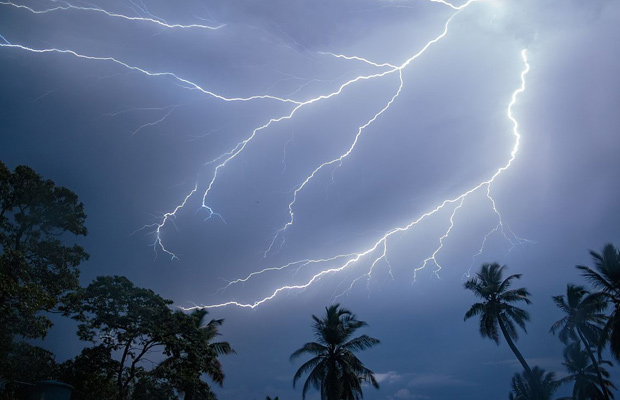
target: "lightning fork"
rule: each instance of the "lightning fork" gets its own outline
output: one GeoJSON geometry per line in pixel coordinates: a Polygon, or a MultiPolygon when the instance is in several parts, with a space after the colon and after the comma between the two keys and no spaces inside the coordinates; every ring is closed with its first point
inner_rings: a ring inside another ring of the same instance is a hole
{"type": "Polygon", "coordinates": [[[359,56],[349,56],[325,52],[321,54],[331,55],[337,58],[359,61],[374,67],[389,67],[390,69],[385,72],[383,76],[397,72],[399,75],[399,85],[395,93],[383,108],[379,111],[363,125],[359,127],[352,143],[346,152],[334,159],[324,162],[314,169],[294,191],[292,198],[288,205],[288,211],[289,217],[287,222],[275,232],[268,247],[263,254],[264,259],[273,248],[279,236],[285,233],[287,229],[294,224],[294,206],[297,200],[298,195],[319,172],[326,167],[333,165],[340,166],[344,160],[353,152],[364,130],[378,119],[377,118],[387,111],[401,93],[404,83],[402,75],[402,71],[412,62],[421,56],[433,45],[437,43],[447,35],[449,26],[454,17],[464,8],[477,0],[471,0],[466,3],[446,21],[444,28],[441,34],[429,41],[417,52],[403,62],[399,67],[388,63],[378,63],[359,56]]]}
{"type": "Polygon", "coordinates": [[[211,30],[216,30],[226,26],[223,24],[216,26],[211,26],[199,24],[190,24],[186,25],[180,24],[169,24],[158,18],[141,17],[129,16],[122,14],[115,13],[107,11],[101,8],[76,6],[69,4],[71,3],[63,2],[66,6],[58,6],[42,10],[36,10],[27,6],[5,1],[0,1],[0,5],[11,6],[19,9],[23,9],[35,14],[45,14],[60,11],[75,10],[89,12],[100,13],[110,17],[122,19],[130,21],[139,21],[158,25],[162,27],[172,29],[176,28],[181,29],[189,29],[193,28],[211,30]]]}
{"type": "Polygon", "coordinates": [[[112,57],[89,56],[70,50],[53,48],[37,49],[18,44],[0,43],[0,47],[18,49],[34,53],[43,54],[49,53],[68,54],[77,58],[95,61],[101,61],[110,62],[121,66],[127,69],[152,77],[168,77],[173,79],[183,85],[188,85],[183,87],[190,90],[196,90],[219,100],[230,102],[245,102],[255,100],[274,100],[279,102],[300,105],[305,103],[291,99],[283,98],[270,95],[257,95],[245,97],[227,97],[216,93],[204,88],[196,83],[181,77],[172,72],[154,72],[135,66],[129,64],[112,57]]]}
{"type": "MultiPolygon", "coordinates": [[[[216,167],[214,175],[204,195],[201,208],[208,211],[208,219],[214,216],[218,216],[223,220],[220,215],[212,210],[205,202],[205,198],[215,181],[218,170],[240,153],[255,135],[259,131],[267,127],[273,122],[289,118],[300,108],[324,98],[334,96],[347,86],[358,80],[370,78],[368,77],[359,77],[344,84],[339,91],[304,102],[268,95],[258,95],[246,97],[226,97],[206,89],[196,83],[170,72],[154,72],[132,65],[112,57],[89,56],[74,51],[54,48],[37,49],[17,44],[11,44],[5,40],[8,43],[0,43],[0,47],[17,49],[39,54],[67,54],[84,60],[110,62],[136,72],[152,77],[167,77],[172,78],[188,89],[196,90],[220,100],[228,102],[246,102],[256,100],[270,100],[297,105],[288,116],[272,119],[265,125],[254,130],[251,136],[237,145],[226,159],[216,167]]],[[[176,255],[165,248],[160,234],[167,221],[179,211],[197,190],[196,188],[190,192],[181,205],[175,207],[173,212],[165,213],[161,223],[146,225],[142,228],[157,226],[155,244],[163,251],[171,255],[172,259],[177,259],[176,255]]]]}
{"type": "MultiPolygon", "coordinates": [[[[363,259],[370,258],[372,268],[380,259],[385,258],[387,242],[391,237],[398,233],[403,233],[416,226],[422,221],[435,214],[450,204],[457,204],[451,215],[451,225],[440,241],[440,249],[443,238],[447,237],[453,225],[453,219],[456,211],[465,199],[473,193],[492,184],[498,176],[510,168],[515,159],[519,149],[521,135],[518,129],[518,123],[512,112],[513,108],[517,101],[518,96],[525,91],[525,77],[530,69],[526,50],[522,50],[521,55],[524,66],[520,76],[521,85],[513,93],[507,109],[507,116],[513,126],[512,131],[514,142],[508,161],[494,172],[491,177],[459,195],[451,199],[446,199],[433,209],[423,214],[416,219],[403,226],[394,228],[382,236],[369,248],[353,255],[350,259],[338,266],[333,266],[322,270],[314,275],[304,283],[293,285],[285,285],[277,288],[264,298],[251,302],[241,302],[233,300],[216,304],[196,306],[182,309],[189,310],[200,308],[219,308],[229,306],[236,306],[244,308],[255,308],[273,299],[281,293],[307,289],[326,275],[333,274],[346,270],[355,266],[363,259]],[[385,250],[373,259],[372,255],[381,245],[385,250]]],[[[433,258],[438,253],[434,251],[433,258]]],[[[336,256],[326,260],[333,260],[336,256]]],[[[415,272],[420,271],[419,267],[415,272]]],[[[361,276],[368,276],[367,273],[361,276]]]]}

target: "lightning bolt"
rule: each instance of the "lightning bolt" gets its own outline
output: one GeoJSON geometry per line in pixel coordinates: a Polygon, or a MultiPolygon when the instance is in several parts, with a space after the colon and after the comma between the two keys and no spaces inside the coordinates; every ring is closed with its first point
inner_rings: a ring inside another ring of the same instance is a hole
{"type": "Polygon", "coordinates": [[[216,30],[225,26],[224,24],[216,26],[211,26],[199,24],[190,24],[186,25],[180,24],[169,24],[157,17],[138,17],[115,13],[107,11],[101,8],[76,6],[64,1],[63,0],[64,6],[57,6],[41,10],[36,10],[30,7],[10,2],[0,1],[0,5],[10,6],[16,8],[26,10],[34,14],[44,14],[62,11],[73,10],[103,14],[108,17],[126,20],[129,21],[136,21],[159,25],[160,27],[173,29],[177,28],[182,29],[190,29],[194,28],[212,30],[216,30]]]}
{"type": "MultiPolygon", "coordinates": [[[[514,143],[509,158],[506,163],[495,171],[490,178],[477,184],[468,190],[453,198],[445,200],[431,210],[423,214],[414,220],[403,226],[392,229],[382,236],[369,248],[353,254],[341,255],[326,259],[309,260],[315,264],[323,264],[344,258],[346,260],[339,265],[328,267],[315,274],[304,283],[280,286],[267,296],[253,302],[246,303],[233,300],[216,304],[202,305],[182,309],[189,310],[200,308],[219,308],[229,306],[235,306],[245,308],[255,308],[273,299],[283,293],[303,290],[316,283],[326,276],[338,273],[356,266],[364,259],[370,259],[369,271],[353,281],[349,289],[358,281],[364,277],[369,278],[378,262],[386,258],[388,242],[395,235],[406,232],[450,205],[456,205],[451,214],[449,227],[445,233],[439,240],[439,247],[423,262],[423,266],[414,270],[414,275],[430,262],[434,262],[438,269],[434,272],[437,273],[441,268],[435,257],[443,246],[443,241],[449,234],[454,225],[454,218],[458,210],[462,207],[464,200],[476,192],[484,189],[489,196],[491,186],[502,173],[509,169],[516,158],[519,148],[521,136],[518,123],[513,114],[513,109],[520,94],[525,91],[525,78],[530,69],[526,50],[522,50],[521,55],[524,67],[520,75],[521,85],[513,93],[507,109],[507,116],[513,126],[512,133],[514,137],[514,143]],[[378,255],[372,256],[379,248],[383,249],[378,255]]],[[[262,270],[249,275],[241,281],[245,282],[266,270],[262,270]]],[[[287,268],[296,263],[290,263],[283,266],[269,269],[270,271],[287,268]]],[[[494,212],[499,213],[493,201],[494,212]]],[[[303,263],[309,263],[307,259],[303,263]]]]}
{"type": "MultiPolygon", "coordinates": [[[[286,97],[263,94],[244,96],[229,96],[215,92],[196,82],[169,71],[152,71],[110,56],[88,55],[68,49],[52,48],[36,48],[11,42],[1,35],[0,49],[25,51],[38,54],[58,54],[92,62],[108,63],[120,68],[152,78],[166,78],[185,90],[195,91],[222,102],[250,102],[263,101],[279,103],[287,109],[276,116],[267,117],[229,150],[203,165],[213,168],[209,178],[203,181],[199,179],[179,204],[161,216],[158,222],[142,226],[154,236],[152,246],[157,256],[159,250],[174,260],[179,258],[173,251],[165,247],[162,235],[168,224],[173,224],[178,212],[187,206],[194,196],[201,196],[199,211],[205,211],[208,219],[216,216],[224,223],[224,218],[209,205],[209,196],[219,180],[222,170],[238,158],[258,136],[268,131],[275,125],[293,119],[300,110],[338,96],[350,88],[363,82],[376,80],[395,75],[398,83],[389,99],[358,127],[352,141],[340,155],[319,164],[291,190],[292,195],[287,207],[288,218],[276,231],[263,255],[265,259],[275,247],[283,245],[286,232],[295,224],[295,210],[298,199],[305,191],[310,183],[326,169],[331,169],[332,179],[335,172],[355,150],[367,129],[389,110],[398,99],[405,84],[403,71],[448,35],[450,24],[457,15],[478,0],[470,0],[458,7],[444,0],[427,0],[449,8],[455,12],[444,23],[442,31],[400,64],[373,61],[364,57],[322,52],[316,54],[353,63],[361,63],[373,69],[372,73],[362,74],[349,79],[337,78],[335,88],[317,96],[301,99],[301,90],[319,79],[305,79],[292,74],[284,74],[289,80],[306,81],[286,97]]],[[[303,282],[278,287],[266,296],[253,302],[228,301],[217,304],[195,305],[185,310],[231,306],[255,308],[282,294],[303,291],[326,277],[357,268],[364,269],[337,297],[350,292],[356,284],[366,281],[368,289],[377,266],[384,263],[393,279],[392,266],[388,260],[389,244],[397,236],[414,229],[422,222],[444,210],[450,213],[448,224],[432,252],[412,272],[412,282],[416,280],[418,272],[434,264],[433,274],[438,277],[442,268],[439,256],[454,227],[460,211],[468,198],[483,190],[498,223],[483,237],[480,249],[471,261],[483,253],[488,238],[498,231],[513,247],[527,241],[515,235],[503,220],[491,192],[492,185],[501,174],[510,168],[519,150],[520,137],[518,122],[512,113],[518,97],[525,89],[525,77],[529,70],[526,50],[521,53],[524,67],[520,75],[521,85],[513,93],[507,108],[507,117],[513,128],[514,143],[508,160],[486,180],[479,182],[464,192],[439,202],[435,207],[404,224],[384,232],[366,248],[360,251],[321,258],[300,260],[273,267],[262,268],[243,277],[231,280],[216,293],[222,294],[233,285],[244,285],[259,276],[292,269],[296,272],[306,269],[317,272],[303,282]]],[[[99,14],[108,18],[155,25],[164,29],[199,29],[211,31],[223,28],[224,24],[214,26],[198,24],[169,24],[163,19],[152,15],[144,5],[131,2],[144,16],[131,16],[108,11],[102,8],[76,6],[64,1],[60,5],[40,10],[6,1],[0,1],[0,5],[27,11],[37,15],[70,11],[99,14]]],[[[175,105],[158,109],[168,111],[158,120],[144,124],[134,130],[135,134],[147,127],[161,123],[179,106],[175,105]]],[[[286,169],[286,144],[282,163],[286,169]]]]}
{"type": "MultiPolygon", "coordinates": [[[[399,85],[395,93],[385,105],[371,118],[364,124],[359,127],[352,143],[346,152],[336,158],[321,164],[310,173],[294,191],[292,200],[288,205],[289,220],[276,232],[267,249],[264,253],[265,258],[271,250],[279,236],[294,224],[294,206],[297,201],[298,195],[319,172],[325,168],[334,165],[341,166],[343,161],[353,152],[364,130],[377,120],[381,115],[387,111],[401,93],[404,83],[402,74],[403,70],[415,60],[424,54],[430,47],[438,42],[448,34],[448,28],[450,23],[456,15],[456,12],[445,24],[442,33],[435,38],[431,40],[420,50],[400,65],[396,66],[388,63],[377,63],[362,57],[356,56],[348,56],[339,54],[325,53],[341,59],[360,61],[365,63],[374,67],[389,67],[389,70],[376,75],[372,78],[383,77],[393,73],[398,73],[399,81],[399,85]]],[[[456,9],[461,10],[476,0],[470,0],[469,2],[456,9]]]]}
{"type": "MultiPolygon", "coordinates": [[[[190,90],[196,90],[220,100],[228,102],[245,102],[257,100],[274,100],[279,102],[295,104],[296,106],[290,114],[279,118],[270,119],[268,123],[254,130],[250,136],[238,144],[231,151],[220,156],[217,160],[224,159],[216,168],[212,178],[203,196],[202,208],[208,212],[207,220],[215,216],[223,220],[221,216],[205,203],[208,194],[212,188],[218,176],[218,171],[245,149],[247,145],[255,137],[257,133],[266,128],[273,123],[286,119],[290,119],[297,110],[303,106],[317,101],[321,98],[315,98],[305,102],[268,95],[257,95],[246,97],[227,97],[208,90],[196,83],[170,72],[153,72],[109,56],[104,57],[81,54],[72,50],[52,48],[38,49],[18,44],[11,44],[5,39],[6,43],[0,43],[0,47],[16,49],[39,54],[45,54],[54,53],[70,55],[77,58],[92,61],[99,61],[110,62],[132,71],[138,72],[150,77],[167,77],[172,78],[183,87],[190,90]]],[[[161,233],[167,222],[172,220],[176,213],[183,208],[198,189],[194,187],[185,197],[182,203],[178,205],[170,212],[165,213],[160,222],[161,223],[145,225],[143,229],[156,226],[154,232],[156,236],[154,250],[157,255],[157,248],[169,255],[173,259],[179,259],[174,253],[166,248],[161,237],[161,233]]],[[[163,118],[167,117],[174,109],[173,107],[163,118]]],[[[338,93],[332,93],[325,98],[334,96],[338,93]]],[[[346,85],[354,82],[349,80],[340,90],[346,85]]]]}

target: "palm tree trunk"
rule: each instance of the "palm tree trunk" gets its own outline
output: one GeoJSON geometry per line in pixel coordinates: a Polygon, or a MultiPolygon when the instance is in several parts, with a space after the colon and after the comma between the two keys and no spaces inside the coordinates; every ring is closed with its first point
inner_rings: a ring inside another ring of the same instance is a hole
{"type": "Polygon", "coordinates": [[[505,339],[511,349],[521,364],[526,373],[529,378],[532,372],[529,366],[522,355],[517,348],[509,335],[501,318],[502,317],[498,318],[498,323],[505,339]]]}
{"type": "Polygon", "coordinates": [[[606,400],[610,400],[607,387],[605,385],[600,371],[599,366],[593,354],[589,344],[586,340],[579,328],[576,328],[576,330],[590,357],[591,360],[596,370],[597,375],[601,389],[605,396],[606,400]]]}

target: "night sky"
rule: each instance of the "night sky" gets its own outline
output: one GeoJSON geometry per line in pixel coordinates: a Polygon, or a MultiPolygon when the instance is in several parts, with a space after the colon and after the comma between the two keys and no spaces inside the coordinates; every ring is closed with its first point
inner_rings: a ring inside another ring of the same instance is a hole
{"type": "MultiPolygon", "coordinates": [[[[301,361],[289,362],[290,353],[313,339],[310,317],[336,301],[370,324],[359,332],[381,339],[381,345],[358,355],[380,380],[381,389],[365,388],[365,399],[505,399],[519,365],[507,345],[480,338],[477,321],[462,319],[475,297],[463,289],[463,281],[484,262],[507,264],[511,273],[523,273],[519,284],[532,292],[531,322],[516,344],[531,364],[562,374],[562,344],[547,331],[561,316],[550,297],[564,293],[567,282],[583,283],[573,266],[590,263],[588,249],[599,250],[608,241],[620,246],[620,180],[620,136],[620,3],[601,0],[483,0],[450,4],[437,0],[249,1],[145,0],[77,2],[51,1],[0,2],[0,159],[11,169],[22,163],[77,193],[86,208],[89,235],[79,241],[92,256],[81,268],[84,286],[98,275],[124,274],[137,285],[154,290],[180,307],[230,305],[210,308],[211,317],[226,319],[221,332],[239,354],[223,358],[225,387],[214,389],[220,399],[301,398],[301,385],[293,390],[292,378],[301,361]]],[[[60,320],[41,345],[55,352],[59,362],[74,356],[81,348],[71,321],[60,320]]],[[[614,366],[614,382],[619,384],[619,368],[614,366]]]]}

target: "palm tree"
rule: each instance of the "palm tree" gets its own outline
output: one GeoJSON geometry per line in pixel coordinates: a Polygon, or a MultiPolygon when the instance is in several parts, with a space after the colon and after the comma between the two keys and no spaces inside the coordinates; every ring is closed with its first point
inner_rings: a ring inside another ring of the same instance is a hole
{"type": "Polygon", "coordinates": [[[475,277],[465,282],[464,287],[473,293],[484,302],[476,303],[465,313],[464,321],[474,316],[480,316],[480,333],[482,337],[487,337],[499,344],[499,328],[509,346],[528,375],[532,371],[514,343],[518,336],[515,324],[526,331],[525,322],[529,320],[529,315],[526,311],[511,304],[517,302],[531,303],[528,298],[529,292],[524,288],[509,290],[513,280],[521,278],[520,274],[511,275],[502,280],[502,275],[506,266],[501,266],[496,263],[485,263],[475,277]]]}
{"type": "Polygon", "coordinates": [[[362,362],[355,356],[353,352],[364,350],[379,344],[379,340],[365,335],[350,339],[356,330],[366,325],[366,322],[357,320],[356,316],[338,304],[326,308],[326,315],[322,318],[312,315],[314,322],[313,327],[317,341],[307,343],[291,355],[291,361],[303,354],[309,354],[313,356],[310,360],[301,365],[294,376],[293,385],[307,372],[308,376],[303,387],[302,398],[304,399],[310,385],[321,392],[321,400],[357,400],[363,397],[361,383],[368,382],[376,388],[380,387],[372,371],[364,366],[362,362]]]}
{"type": "Polygon", "coordinates": [[[582,275],[592,283],[597,288],[606,294],[613,303],[614,306],[604,329],[606,334],[605,338],[610,340],[610,349],[615,359],[620,361],[620,251],[610,243],[604,246],[601,253],[590,251],[594,264],[595,269],[585,266],[578,265],[577,268],[583,271],[582,275]]]}
{"type": "MultiPolygon", "coordinates": [[[[605,395],[599,387],[597,371],[595,365],[591,363],[590,357],[586,351],[582,350],[580,342],[571,342],[565,349],[563,353],[565,361],[562,363],[570,374],[559,381],[562,383],[574,382],[572,396],[568,398],[563,398],[558,400],[601,400],[605,399],[605,395]]],[[[598,360],[599,365],[598,370],[604,378],[603,380],[607,388],[608,387],[616,388],[607,378],[609,378],[609,372],[602,367],[601,364],[611,365],[610,361],[598,360]]]]}
{"type": "Polygon", "coordinates": [[[553,301],[566,315],[552,325],[550,331],[554,334],[559,330],[558,337],[565,344],[571,341],[581,340],[592,362],[597,374],[599,385],[605,394],[605,398],[609,400],[608,390],[605,385],[599,366],[593,353],[591,347],[595,345],[599,345],[604,334],[601,326],[606,322],[606,316],[602,313],[607,307],[606,295],[602,292],[594,293],[590,293],[582,286],[572,284],[568,284],[566,296],[553,296],[553,301]]]}
{"type": "Polygon", "coordinates": [[[545,370],[535,366],[530,373],[515,374],[512,379],[512,390],[509,396],[509,400],[551,400],[551,398],[559,386],[559,382],[555,380],[555,376],[553,372],[545,373],[545,370]]]}

